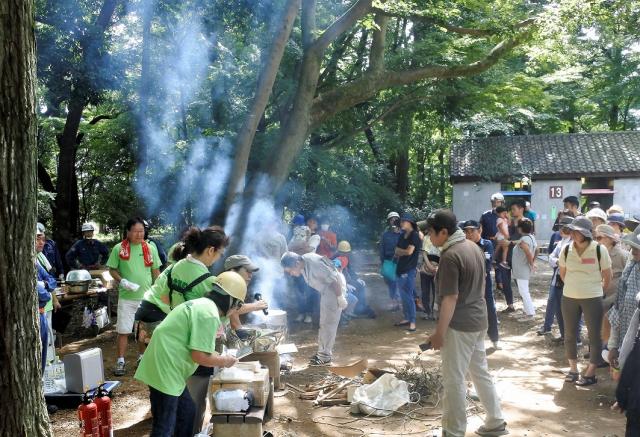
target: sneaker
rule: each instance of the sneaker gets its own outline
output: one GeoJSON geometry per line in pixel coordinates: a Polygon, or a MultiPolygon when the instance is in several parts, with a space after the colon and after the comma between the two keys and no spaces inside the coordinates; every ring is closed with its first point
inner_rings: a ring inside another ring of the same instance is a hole
{"type": "Polygon", "coordinates": [[[476,434],[485,437],[496,437],[506,435],[510,433],[506,429],[506,422],[503,422],[503,424],[497,427],[490,429],[483,425],[475,431],[476,434]]]}
{"type": "Polygon", "coordinates": [[[522,317],[515,319],[519,322],[526,323],[535,320],[535,316],[531,315],[532,316],[526,315],[522,316],[522,317]]]}
{"type": "Polygon", "coordinates": [[[113,372],[114,375],[117,376],[124,376],[126,373],[125,366],[125,362],[117,362],[116,366],[113,372]]]}
{"type": "Polygon", "coordinates": [[[310,359],[309,364],[311,366],[327,366],[331,364],[331,359],[322,359],[316,355],[310,359]]]}
{"type": "Polygon", "coordinates": [[[506,314],[513,313],[516,311],[515,308],[511,307],[508,306],[507,308],[499,312],[502,314],[506,314]]]}
{"type": "Polygon", "coordinates": [[[564,344],[564,338],[562,337],[556,337],[551,340],[551,343],[555,345],[560,345],[564,344]]]}
{"type": "Polygon", "coordinates": [[[304,323],[308,324],[312,323],[312,317],[310,315],[306,315],[304,318],[304,323]]]}
{"type": "Polygon", "coordinates": [[[299,314],[295,319],[294,321],[298,323],[299,323],[303,322],[304,318],[304,314],[299,314]]]}
{"type": "Polygon", "coordinates": [[[501,350],[500,345],[499,347],[499,342],[497,341],[493,342],[492,341],[493,347],[496,350],[501,350]]]}
{"type": "Polygon", "coordinates": [[[543,336],[548,334],[551,333],[551,330],[547,330],[543,328],[541,328],[536,332],[538,336],[543,336]]]}
{"type": "Polygon", "coordinates": [[[428,320],[426,321],[434,320],[433,316],[431,314],[425,313],[427,314],[423,314],[422,317],[423,320],[428,320]]]}

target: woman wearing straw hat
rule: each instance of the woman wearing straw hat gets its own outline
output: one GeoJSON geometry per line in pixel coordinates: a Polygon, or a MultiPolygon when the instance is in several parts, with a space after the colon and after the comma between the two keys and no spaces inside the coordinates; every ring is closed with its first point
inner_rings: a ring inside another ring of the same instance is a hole
{"type": "MultiPolygon", "coordinates": [[[[612,226],[606,225],[599,225],[596,229],[596,241],[606,247],[611,259],[612,267],[612,279],[608,287],[604,291],[603,305],[605,313],[609,310],[616,300],[616,293],[618,289],[618,283],[629,258],[629,252],[623,249],[620,243],[620,238],[612,226]]],[[[602,328],[602,336],[604,344],[608,341],[610,333],[610,326],[608,318],[604,316],[602,328]]]]}
{"type": "Polygon", "coordinates": [[[581,386],[591,385],[597,383],[595,372],[602,359],[599,353],[602,347],[601,334],[601,328],[603,313],[602,300],[604,289],[607,289],[611,280],[611,260],[606,249],[593,240],[591,220],[585,217],[577,217],[569,227],[573,243],[565,248],[559,258],[560,274],[564,284],[561,306],[565,327],[565,351],[570,367],[570,371],[566,376],[565,381],[581,386]],[[576,333],[581,311],[584,315],[590,342],[590,362],[581,378],[577,368],[577,352],[576,333]]]}

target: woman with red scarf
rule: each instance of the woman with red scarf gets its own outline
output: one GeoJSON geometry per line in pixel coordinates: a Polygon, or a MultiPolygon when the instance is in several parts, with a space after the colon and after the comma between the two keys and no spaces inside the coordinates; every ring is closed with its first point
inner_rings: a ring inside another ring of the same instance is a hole
{"type": "MultiPolygon", "coordinates": [[[[118,286],[119,295],[116,330],[118,334],[117,341],[117,348],[118,358],[114,372],[115,376],[123,376],[125,372],[125,361],[124,357],[128,342],[128,336],[132,333],[134,324],[135,314],[146,290],[149,289],[159,274],[160,260],[156,248],[144,241],[144,222],[141,218],[137,217],[129,220],[126,225],[126,238],[120,243],[114,246],[107,262],[107,266],[111,275],[118,286]]],[[[138,345],[140,359],[144,350],[145,344],[141,341],[138,345]]]]}

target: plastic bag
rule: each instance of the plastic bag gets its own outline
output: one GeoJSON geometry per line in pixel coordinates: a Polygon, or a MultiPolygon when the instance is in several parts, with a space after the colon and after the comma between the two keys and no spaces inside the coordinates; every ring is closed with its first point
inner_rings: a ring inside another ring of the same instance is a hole
{"type": "Polygon", "coordinates": [[[67,392],[64,364],[56,356],[56,360],[46,366],[43,376],[43,388],[45,394],[63,394],[67,392]]]}
{"type": "Polygon", "coordinates": [[[361,386],[356,389],[353,398],[353,404],[357,404],[361,413],[377,416],[388,416],[404,405],[410,402],[410,396],[407,382],[398,379],[393,375],[388,373],[383,375],[371,384],[361,386]]]}
{"type": "Polygon", "coordinates": [[[94,312],[89,309],[90,308],[85,307],[83,313],[83,319],[82,326],[87,329],[89,328],[95,324],[95,316],[94,312]]]}
{"type": "Polygon", "coordinates": [[[246,390],[220,390],[215,393],[214,397],[215,403],[215,407],[217,411],[234,412],[241,412],[249,410],[252,403],[248,392],[246,390]]]}
{"type": "Polygon", "coordinates": [[[396,271],[397,263],[393,260],[384,260],[381,268],[381,272],[380,272],[383,277],[389,281],[396,281],[397,277],[396,271]]]}
{"type": "Polygon", "coordinates": [[[106,307],[101,307],[94,312],[95,322],[95,323],[99,329],[101,329],[110,324],[110,319],[106,307]]]}

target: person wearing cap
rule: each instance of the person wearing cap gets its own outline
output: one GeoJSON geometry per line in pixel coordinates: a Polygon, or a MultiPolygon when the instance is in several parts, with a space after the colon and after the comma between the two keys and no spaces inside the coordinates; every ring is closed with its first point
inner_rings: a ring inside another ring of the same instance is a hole
{"type": "Polygon", "coordinates": [[[337,236],[334,232],[330,230],[330,220],[326,217],[322,217],[320,220],[320,230],[318,233],[321,239],[320,243],[317,250],[317,253],[328,258],[333,258],[336,252],[337,248],[337,236]]]}
{"type": "Polygon", "coordinates": [[[336,335],[342,311],[349,305],[344,295],[346,291],[333,262],[327,258],[314,253],[300,255],[293,252],[287,252],[282,256],[281,263],[285,273],[291,276],[302,278],[306,283],[320,294],[320,313],[318,337],[318,352],[310,358],[310,365],[321,366],[329,365],[332,360],[336,335]]]}
{"type": "MultiPolygon", "coordinates": [[[[156,330],[135,374],[135,378],[149,386],[152,420],[151,436],[193,436],[195,413],[195,405],[187,387],[187,380],[199,366],[210,367],[233,367],[238,361],[234,356],[218,354],[215,349],[217,331],[222,324],[222,317],[229,317],[240,308],[245,299],[247,290],[245,279],[235,272],[225,272],[219,275],[217,282],[211,284],[211,289],[202,297],[187,301],[173,309],[156,330]]],[[[214,257],[212,246],[206,248],[208,260],[214,257]]]]}
{"type": "Polygon", "coordinates": [[[95,227],[90,223],[83,223],[81,230],[83,238],[75,242],[65,256],[66,261],[70,268],[75,269],[79,269],[94,270],[99,268],[105,264],[109,256],[109,249],[101,242],[94,238],[95,227]]]}
{"type": "Polygon", "coordinates": [[[575,217],[581,214],[580,211],[580,206],[579,199],[575,196],[568,196],[563,199],[563,206],[564,210],[567,210],[571,212],[573,217],[575,217]]]}
{"type": "Polygon", "coordinates": [[[601,205],[600,202],[596,201],[590,201],[588,205],[588,210],[595,209],[593,208],[597,208],[601,209],[601,205]]]}
{"type": "MultiPolygon", "coordinates": [[[[616,300],[616,296],[620,279],[629,259],[629,252],[623,249],[620,243],[620,237],[610,225],[599,225],[595,231],[595,235],[596,241],[604,246],[607,250],[611,259],[611,263],[612,277],[608,287],[604,291],[604,295],[603,304],[605,313],[609,310],[616,300]]],[[[604,316],[603,321],[602,335],[604,344],[608,341],[610,333],[610,326],[608,318],[604,316]]]]}
{"type": "MultiPolygon", "coordinates": [[[[379,254],[381,266],[386,262],[393,262],[395,258],[395,249],[398,243],[399,238],[401,234],[400,225],[400,215],[396,212],[391,211],[387,216],[387,221],[388,227],[382,235],[380,241],[379,254]]],[[[395,280],[382,276],[388,288],[389,297],[391,301],[389,309],[392,311],[396,311],[400,309],[400,298],[396,280],[395,280]]]]}
{"type": "Polygon", "coordinates": [[[500,349],[499,342],[498,322],[492,283],[491,276],[491,266],[493,261],[494,251],[493,245],[491,241],[481,238],[480,224],[474,220],[468,220],[462,224],[462,229],[467,239],[475,243],[483,252],[485,260],[485,298],[487,313],[488,326],[487,333],[493,344],[493,348],[496,350],[500,349]]]}
{"type": "Polygon", "coordinates": [[[608,361],[612,367],[616,367],[620,352],[624,342],[628,342],[625,336],[631,336],[631,344],[637,330],[637,324],[634,332],[628,333],[635,317],[636,325],[640,303],[640,228],[638,228],[632,233],[628,234],[623,237],[622,242],[631,248],[630,259],[623,272],[618,284],[617,296],[614,304],[607,314],[611,327],[610,335],[607,343],[608,349],[608,361]]]}
{"type": "Polygon", "coordinates": [[[550,267],[553,269],[552,274],[547,302],[544,322],[542,327],[537,332],[539,336],[550,334],[555,317],[557,321],[560,333],[560,337],[555,341],[559,343],[564,341],[564,322],[561,310],[561,301],[564,284],[559,276],[558,265],[559,257],[563,249],[571,243],[571,231],[568,226],[573,222],[574,218],[568,215],[563,215],[557,224],[558,233],[560,234],[561,240],[557,242],[553,250],[548,257],[550,267]]]}
{"type": "Polygon", "coordinates": [[[491,376],[488,369],[485,346],[485,337],[488,325],[485,299],[486,259],[477,244],[465,238],[465,234],[457,226],[456,216],[449,210],[437,210],[428,217],[429,237],[434,245],[441,248],[441,258],[436,276],[440,314],[435,331],[428,340],[433,348],[441,351],[444,396],[442,400],[442,421],[443,435],[461,437],[465,435],[467,425],[466,384],[467,374],[470,376],[486,413],[484,424],[475,432],[482,436],[495,436],[508,434],[499,399],[491,376]]]}
{"type": "Polygon", "coordinates": [[[400,227],[403,232],[400,236],[395,251],[395,256],[398,260],[396,271],[399,292],[402,301],[403,313],[404,319],[394,325],[397,326],[406,326],[409,332],[415,332],[416,328],[416,312],[415,285],[419,255],[422,247],[416,221],[410,214],[404,214],[400,220],[400,227]]]}
{"type": "Polygon", "coordinates": [[[564,248],[559,258],[559,266],[560,276],[564,283],[563,294],[561,305],[562,313],[565,325],[565,339],[564,346],[570,369],[564,381],[583,386],[591,385],[597,383],[595,372],[596,368],[603,362],[600,353],[602,346],[601,331],[603,312],[603,293],[608,287],[611,280],[611,259],[608,252],[604,247],[593,240],[591,221],[585,217],[577,217],[570,226],[572,243],[564,248]],[[583,313],[588,332],[590,345],[590,363],[582,375],[578,374],[577,361],[577,341],[576,334],[581,312],[583,313]]]}
{"type": "Polygon", "coordinates": [[[55,277],[63,276],[65,272],[61,256],[56,244],[55,241],[46,238],[46,228],[42,223],[38,222],[37,227],[38,232],[42,234],[45,242],[41,252],[41,256],[39,260],[48,273],[55,277]]]}
{"type": "Polygon", "coordinates": [[[607,220],[607,224],[612,227],[618,236],[622,236],[626,227],[625,218],[623,214],[615,212],[609,214],[607,220]]]}
{"type": "Polygon", "coordinates": [[[484,239],[493,241],[498,233],[497,223],[498,219],[498,215],[496,212],[496,208],[500,206],[504,206],[504,196],[499,192],[491,195],[490,199],[492,208],[486,211],[482,214],[479,222],[481,226],[482,234],[482,238],[484,239]]]}
{"type": "Polygon", "coordinates": [[[355,265],[351,257],[352,248],[348,241],[344,240],[338,244],[336,258],[340,260],[341,266],[339,270],[345,278],[346,283],[357,299],[357,304],[353,313],[357,316],[369,318],[376,318],[376,313],[367,303],[367,296],[366,283],[359,276],[355,265]]]}
{"type": "Polygon", "coordinates": [[[593,229],[602,224],[606,224],[608,219],[607,214],[603,210],[598,207],[590,209],[585,216],[591,220],[593,229]]]}
{"type": "MultiPolygon", "coordinates": [[[[253,275],[260,270],[250,259],[250,258],[244,255],[233,255],[224,260],[224,271],[233,271],[239,274],[245,281],[248,288],[253,278],[253,275]]],[[[253,312],[268,309],[268,303],[263,300],[257,300],[252,302],[243,304],[239,311],[230,319],[230,326],[234,329],[238,329],[242,327],[239,316],[253,312]]]]}

